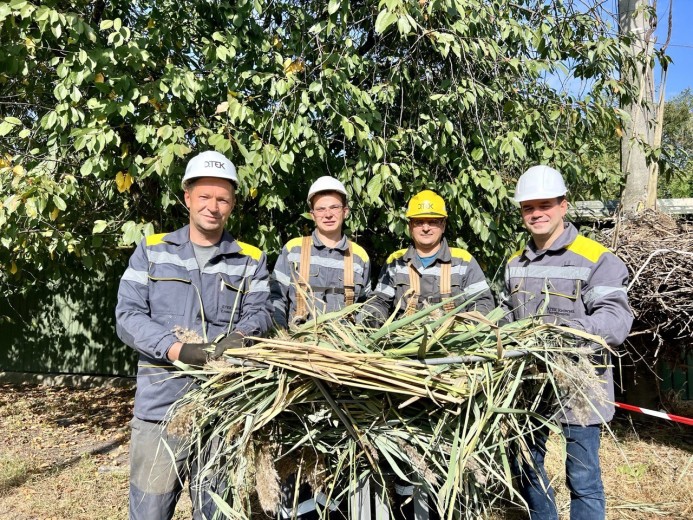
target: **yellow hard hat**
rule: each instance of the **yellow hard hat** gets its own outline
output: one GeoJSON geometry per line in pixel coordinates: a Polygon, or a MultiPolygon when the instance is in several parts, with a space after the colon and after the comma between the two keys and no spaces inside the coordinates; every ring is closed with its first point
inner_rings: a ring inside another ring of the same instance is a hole
{"type": "Polygon", "coordinates": [[[406,214],[406,218],[439,218],[448,216],[446,209],[444,199],[432,191],[428,190],[424,190],[416,195],[410,200],[406,214]]]}

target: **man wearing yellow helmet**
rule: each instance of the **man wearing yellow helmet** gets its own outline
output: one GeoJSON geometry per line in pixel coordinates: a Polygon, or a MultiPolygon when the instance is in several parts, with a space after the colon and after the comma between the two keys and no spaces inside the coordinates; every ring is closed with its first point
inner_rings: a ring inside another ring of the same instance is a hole
{"type": "Polygon", "coordinates": [[[447,306],[448,310],[468,300],[467,310],[475,309],[485,314],[494,307],[494,300],[485,276],[476,260],[465,249],[449,247],[443,236],[448,215],[444,200],[433,191],[424,190],[410,199],[406,214],[412,243],[407,249],[402,249],[391,254],[381,271],[372,302],[368,305],[368,309],[376,319],[383,320],[397,307],[397,314],[412,313],[424,305],[438,303],[444,299],[462,295],[447,306]]]}
{"type": "MultiPolygon", "coordinates": [[[[413,313],[426,304],[434,304],[449,298],[460,296],[444,305],[444,310],[450,311],[464,302],[468,302],[463,310],[477,310],[485,314],[495,307],[494,300],[485,276],[476,260],[465,249],[449,247],[443,236],[448,215],[444,200],[433,191],[424,190],[410,199],[406,213],[412,244],[406,249],[399,250],[391,254],[382,269],[374,292],[374,298],[366,304],[364,313],[372,314],[368,321],[382,322],[394,311],[399,316],[413,313]]],[[[436,509],[422,492],[409,483],[397,479],[394,486],[396,518],[412,519],[437,518],[436,509]]]]}

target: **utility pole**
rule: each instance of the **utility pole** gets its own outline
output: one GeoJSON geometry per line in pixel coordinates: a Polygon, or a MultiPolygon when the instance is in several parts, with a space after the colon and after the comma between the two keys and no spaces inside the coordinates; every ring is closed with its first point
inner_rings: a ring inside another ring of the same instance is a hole
{"type": "Polygon", "coordinates": [[[653,119],[654,84],[653,73],[653,34],[656,23],[656,16],[650,10],[649,0],[618,0],[620,35],[631,39],[629,60],[623,64],[622,75],[630,81],[637,89],[637,97],[621,108],[630,114],[630,121],[624,121],[624,131],[621,141],[621,170],[627,179],[621,200],[622,208],[625,215],[632,215],[654,206],[656,201],[657,169],[651,172],[647,162],[645,147],[651,148],[655,146],[655,127],[653,119]]]}

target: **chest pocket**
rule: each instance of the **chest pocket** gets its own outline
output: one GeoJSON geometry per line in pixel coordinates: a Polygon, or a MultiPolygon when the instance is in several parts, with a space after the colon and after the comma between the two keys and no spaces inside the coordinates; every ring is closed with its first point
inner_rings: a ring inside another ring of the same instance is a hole
{"type": "Polygon", "coordinates": [[[463,288],[464,276],[460,274],[454,273],[451,276],[451,294],[454,296],[459,294],[463,292],[463,288]]]}
{"type": "Polygon", "coordinates": [[[510,297],[513,309],[516,309],[516,316],[525,316],[536,313],[543,300],[539,300],[538,295],[534,292],[527,289],[526,279],[520,278],[515,278],[510,280],[510,289],[511,287],[510,297]]]}
{"type": "MultiPolygon", "coordinates": [[[[306,296],[310,299],[311,295],[315,298],[322,299],[323,286],[326,285],[320,282],[321,269],[320,266],[311,264],[309,267],[308,277],[305,281],[310,288],[306,296]]],[[[293,295],[294,302],[296,299],[297,283],[300,279],[301,276],[300,271],[300,264],[294,262],[291,274],[291,291],[293,295]]]]}
{"type": "MultiPolygon", "coordinates": [[[[318,282],[320,275],[320,266],[312,264],[311,263],[309,267],[308,278],[306,281],[311,287],[317,287],[320,285],[318,282]]],[[[300,272],[300,263],[296,262],[292,264],[291,275],[290,273],[292,287],[296,286],[295,285],[295,281],[300,280],[301,275],[300,272]]]]}
{"type": "Polygon", "coordinates": [[[310,269],[310,276],[308,282],[313,292],[313,308],[318,314],[336,311],[343,307],[344,297],[344,291],[343,272],[332,268],[311,264],[310,269]]]}
{"type": "Polygon", "coordinates": [[[407,308],[407,304],[412,294],[410,291],[410,282],[408,274],[396,273],[393,280],[395,292],[393,303],[395,307],[399,306],[401,311],[407,308]]]}
{"type": "Polygon", "coordinates": [[[240,313],[243,303],[243,294],[246,289],[245,279],[236,276],[232,277],[220,275],[218,298],[217,307],[215,316],[209,316],[208,319],[211,319],[215,324],[225,326],[230,323],[235,324],[240,318],[240,313]]]}
{"type": "Polygon", "coordinates": [[[582,316],[583,312],[580,312],[581,302],[581,290],[582,280],[560,279],[547,279],[542,290],[542,296],[548,299],[548,305],[546,311],[549,314],[569,319],[582,316]]]}
{"type": "Polygon", "coordinates": [[[165,265],[150,264],[148,276],[149,282],[149,290],[150,310],[153,315],[160,315],[165,314],[173,316],[181,316],[185,314],[188,306],[188,300],[193,289],[187,270],[173,266],[165,265]]]}

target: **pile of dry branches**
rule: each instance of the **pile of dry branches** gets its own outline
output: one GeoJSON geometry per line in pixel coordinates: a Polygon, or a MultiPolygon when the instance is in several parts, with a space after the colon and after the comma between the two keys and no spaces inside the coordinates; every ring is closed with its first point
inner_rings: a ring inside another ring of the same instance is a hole
{"type": "Polygon", "coordinates": [[[636,318],[633,333],[639,334],[648,333],[656,337],[660,345],[665,341],[673,341],[691,337],[693,331],[693,225],[684,221],[677,221],[668,215],[648,210],[631,219],[620,221],[615,228],[603,232],[602,242],[613,249],[628,266],[631,276],[628,290],[630,302],[636,318]]]}

